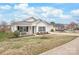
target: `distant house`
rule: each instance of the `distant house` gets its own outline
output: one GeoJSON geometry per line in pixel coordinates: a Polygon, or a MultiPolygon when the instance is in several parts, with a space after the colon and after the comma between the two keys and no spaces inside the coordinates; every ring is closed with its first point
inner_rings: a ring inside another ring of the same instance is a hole
{"type": "Polygon", "coordinates": [[[0,25],[0,32],[10,32],[10,29],[11,31],[10,25],[8,25],[4,26],[0,25]]]}
{"type": "Polygon", "coordinates": [[[54,28],[53,25],[52,25],[47,22],[40,19],[37,19],[33,17],[28,17],[30,18],[25,19],[27,20],[15,22],[11,24],[11,31],[14,32],[17,30],[21,33],[25,33],[27,35],[32,35],[33,34],[46,32],[50,32],[52,28],[53,29],[54,28]]]}
{"type": "Polygon", "coordinates": [[[66,28],[64,28],[64,24],[55,24],[55,27],[56,31],[62,31],[66,28]]]}
{"type": "Polygon", "coordinates": [[[77,28],[79,26],[74,22],[69,23],[71,24],[66,25],[66,29],[68,29],[73,30],[77,28]]]}

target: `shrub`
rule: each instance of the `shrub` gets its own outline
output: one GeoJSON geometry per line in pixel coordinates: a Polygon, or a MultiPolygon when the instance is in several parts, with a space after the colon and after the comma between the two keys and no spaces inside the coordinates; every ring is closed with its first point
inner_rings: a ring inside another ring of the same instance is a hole
{"type": "Polygon", "coordinates": [[[53,28],[52,30],[51,28],[51,32],[54,32],[53,28]]]}
{"type": "Polygon", "coordinates": [[[15,38],[19,37],[19,33],[20,35],[19,31],[15,31],[13,34],[15,38]]]}
{"type": "Polygon", "coordinates": [[[47,32],[45,32],[45,34],[50,34],[47,32]]]}

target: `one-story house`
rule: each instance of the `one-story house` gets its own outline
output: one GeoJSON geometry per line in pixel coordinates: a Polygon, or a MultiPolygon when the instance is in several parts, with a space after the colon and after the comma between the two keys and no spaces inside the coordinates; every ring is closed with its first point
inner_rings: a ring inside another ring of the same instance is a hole
{"type": "Polygon", "coordinates": [[[49,32],[52,30],[50,29],[54,29],[53,25],[52,25],[49,23],[43,20],[34,18],[35,17],[30,17],[22,21],[18,21],[11,24],[11,31],[14,32],[18,30],[20,33],[23,33],[27,35],[30,35],[38,33],[49,32]]]}
{"type": "Polygon", "coordinates": [[[55,27],[56,31],[64,31],[65,27],[64,24],[55,24],[55,27]]]}

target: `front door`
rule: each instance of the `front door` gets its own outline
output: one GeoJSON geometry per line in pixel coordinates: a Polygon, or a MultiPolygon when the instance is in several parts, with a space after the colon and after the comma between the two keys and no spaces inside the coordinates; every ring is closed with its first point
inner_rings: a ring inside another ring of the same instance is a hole
{"type": "Polygon", "coordinates": [[[32,29],[32,33],[35,33],[35,27],[33,25],[32,29]]]}
{"type": "Polygon", "coordinates": [[[36,26],[32,26],[32,32],[33,34],[36,33],[36,26]]]}

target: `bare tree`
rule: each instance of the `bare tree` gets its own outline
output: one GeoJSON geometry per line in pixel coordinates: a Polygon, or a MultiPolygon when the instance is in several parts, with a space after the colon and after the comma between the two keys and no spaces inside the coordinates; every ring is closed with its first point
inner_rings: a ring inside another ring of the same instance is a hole
{"type": "Polygon", "coordinates": [[[2,21],[1,24],[3,27],[7,25],[7,22],[6,21],[2,21]]]}
{"type": "Polygon", "coordinates": [[[10,23],[11,24],[15,23],[16,21],[15,20],[11,20],[10,23]]]}
{"type": "Polygon", "coordinates": [[[51,25],[55,26],[55,22],[50,22],[50,24],[53,24],[51,25]]]}
{"type": "Polygon", "coordinates": [[[5,32],[7,27],[7,22],[6,21],[2,21],[1,24],[1,31],[5,32]]]}
{"type": "Polygon", "coordinates": [[[68,29],[72,29],[72,30],[76,28],[77,27],[77,23],[73,22],[72,22],[68,25],[67,26],[68,29]]]}

